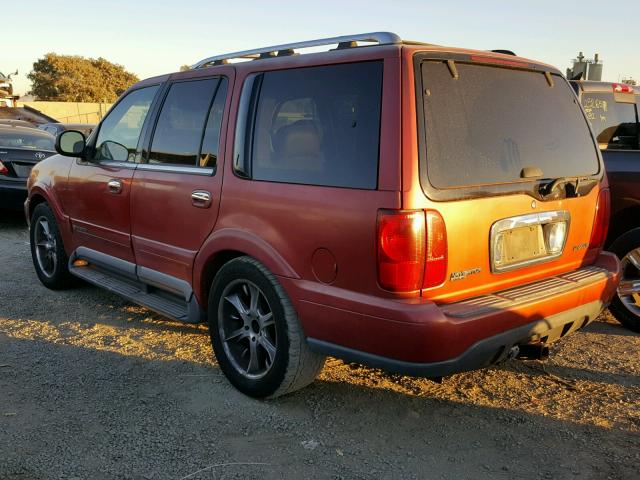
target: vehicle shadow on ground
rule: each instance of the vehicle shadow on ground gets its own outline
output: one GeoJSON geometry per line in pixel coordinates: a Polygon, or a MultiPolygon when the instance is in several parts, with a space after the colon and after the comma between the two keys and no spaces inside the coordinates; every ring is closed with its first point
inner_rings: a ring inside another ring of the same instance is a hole
{"type": "Polygon", "coordinates": [[[501,364],[500,368],[510,372],[522,374],[530,376],[545,377],[552,381],[557,380],[563,381],[566,387],[573,390],[577,390],[576,382],[585,381],[640,388],[640,376],[629,373],[612,373],[588,369],[568,367],[563,365],[559,365],[548,361],[521,361],[515,360],[501,364]]]}
{"type": "MultiPolygon", "coordinates": [[[[273,401],[258,401],[244,396],[231,387],[221,375],[218,368],[173,360],[146,360],[110,352],[37,340],[16,339],[0,335],[0,397],[2,413],[11,412],[2,422],[4,440],[0,446],[0,478],[26,472],[38,478],[77,476],[86,478],[95,468],[96,451],[109,453],[100,457],[100,471],[113,473],[125,470],[134,478],[183,478],[223,459],[228,463],[250,459],[267,467],[259,478],[326,478],[328,471],[345,478],[406,478],[432,471],[439,478],[531,478],[526,472],[537,472],[540,478],[629,478],[634,475],[633,464],[626,461],[606,462],[602,459],[631,447],[636,440],[634,432],[575,423],[513,409],[478,405],[471,401],[412,396],[382,388],[374,388],[347,382],[320,381],[299,392],[273,401]],[[66,463],[50,463],[50,452],[74,452],[66,463]],[[163,464],[161,459],[180,458],[180,462],[163,464]]],[[[216,478],[209,474],[190,478],[216,478]]]]}
{"type": "Polygon", "coordinates": [[[593,322],[583,329],[584,331],[593,333],[609,335],[630,336],[640,336],[640,334],[632,331],[626,328],[622,325],[618,323],[612,323],[608,322],[593,322]]]}
{"type": "Polygon", "coordinates": [[[27,228],[27,224],[24,215],[24,213],[15,211],[7,210],[0,209],[0,231],[4,228],[14,228],[24,227],[25,231],[27,228]]]}

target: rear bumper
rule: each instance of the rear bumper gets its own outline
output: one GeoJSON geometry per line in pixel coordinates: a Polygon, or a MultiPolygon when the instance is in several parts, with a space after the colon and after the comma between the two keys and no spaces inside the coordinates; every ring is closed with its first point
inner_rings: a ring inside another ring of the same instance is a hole
{"type": "Polygon", "coordinates": [[[24,182],[10,181],[6,181],[0,180],[0,208],[4,209],[21,211],[23,207],[24,202],[27,197],[27,192],[26,179],[24,182]]]}
{"type": "Polygon", "coordinates": [[[615,255],[603,251],[595,264],[555,277],[549,278],[520,287],[452,304],[439,305],[424,299],[400,301],[356,294],[331,287],[312,287],[310,282],[282,279],[298,310],[310,348],[317,352],[403,374],[432,377],[443,376],[487,366],[503,359],[512,346],[534,342],[550,343],[583,327],[595,319],[612,298],[619,278],[619,263],[615,255]]]}

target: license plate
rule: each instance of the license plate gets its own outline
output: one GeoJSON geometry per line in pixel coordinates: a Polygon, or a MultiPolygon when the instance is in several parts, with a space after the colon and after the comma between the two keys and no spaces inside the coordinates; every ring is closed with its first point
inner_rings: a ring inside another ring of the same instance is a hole
{"type": "Polygon", "coordinates": [[[492,224],[490,241],[491,251],[491,264],[492,272],[497,273],[531,265],[556,258],[562,255],[570,221],[570,214],[566,211],[552,211],[524,215],[502,219],[492,224]]]}
{"type": "Polygon", "coordinates": [[[33,167],[33,165],[18,164],[14,162],[12,165],[17,177],[25,178],[29,176],[31,171],[33,167]]]}
{"type": "Polygon", "coordinates": [[[532,226],[517,228],[503,232],[498,240],[502,242],[502,249],[504,253],[505,263],[510,264],[540,257],[546,255],[546,250],[544,242],[542,227],[541,225],[536,225],[532,226]]]}

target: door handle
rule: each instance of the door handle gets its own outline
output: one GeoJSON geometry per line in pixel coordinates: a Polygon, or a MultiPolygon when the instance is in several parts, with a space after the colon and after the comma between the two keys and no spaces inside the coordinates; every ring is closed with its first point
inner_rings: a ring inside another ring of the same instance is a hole
{"type": "Polygon", "coordinates": [[[107,186],[110,193],[118,194],[122,192],[122,182],[116,179],[112,179],[107,182],[107,186]]]}
{"type": "Polygon", "coordinates": [[[196,207],[202,208],[206,208],[210,207],[211,203],[211,196],[210,192],[202,190],[194,190],[191,194],[192,205],[196,207]]]}

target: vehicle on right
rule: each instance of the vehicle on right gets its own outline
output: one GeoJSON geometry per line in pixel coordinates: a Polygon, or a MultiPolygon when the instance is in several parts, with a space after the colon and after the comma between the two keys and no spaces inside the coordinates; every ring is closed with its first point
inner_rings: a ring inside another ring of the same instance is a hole
{"type": "Polygon", "coordinates": [[[613,252],[620,258],[622,271],[621,280],[618,290],[609,307],[611,312],[623,325],[636,332],[640,332],[640,120],[640,89],[627,84],[593,81],[573,80],[572,84],[578,95],[592,128],[602,154],[609,180],[611,197],[611,219],[608,237],[605,245],[606,249],[613,252]]]}

